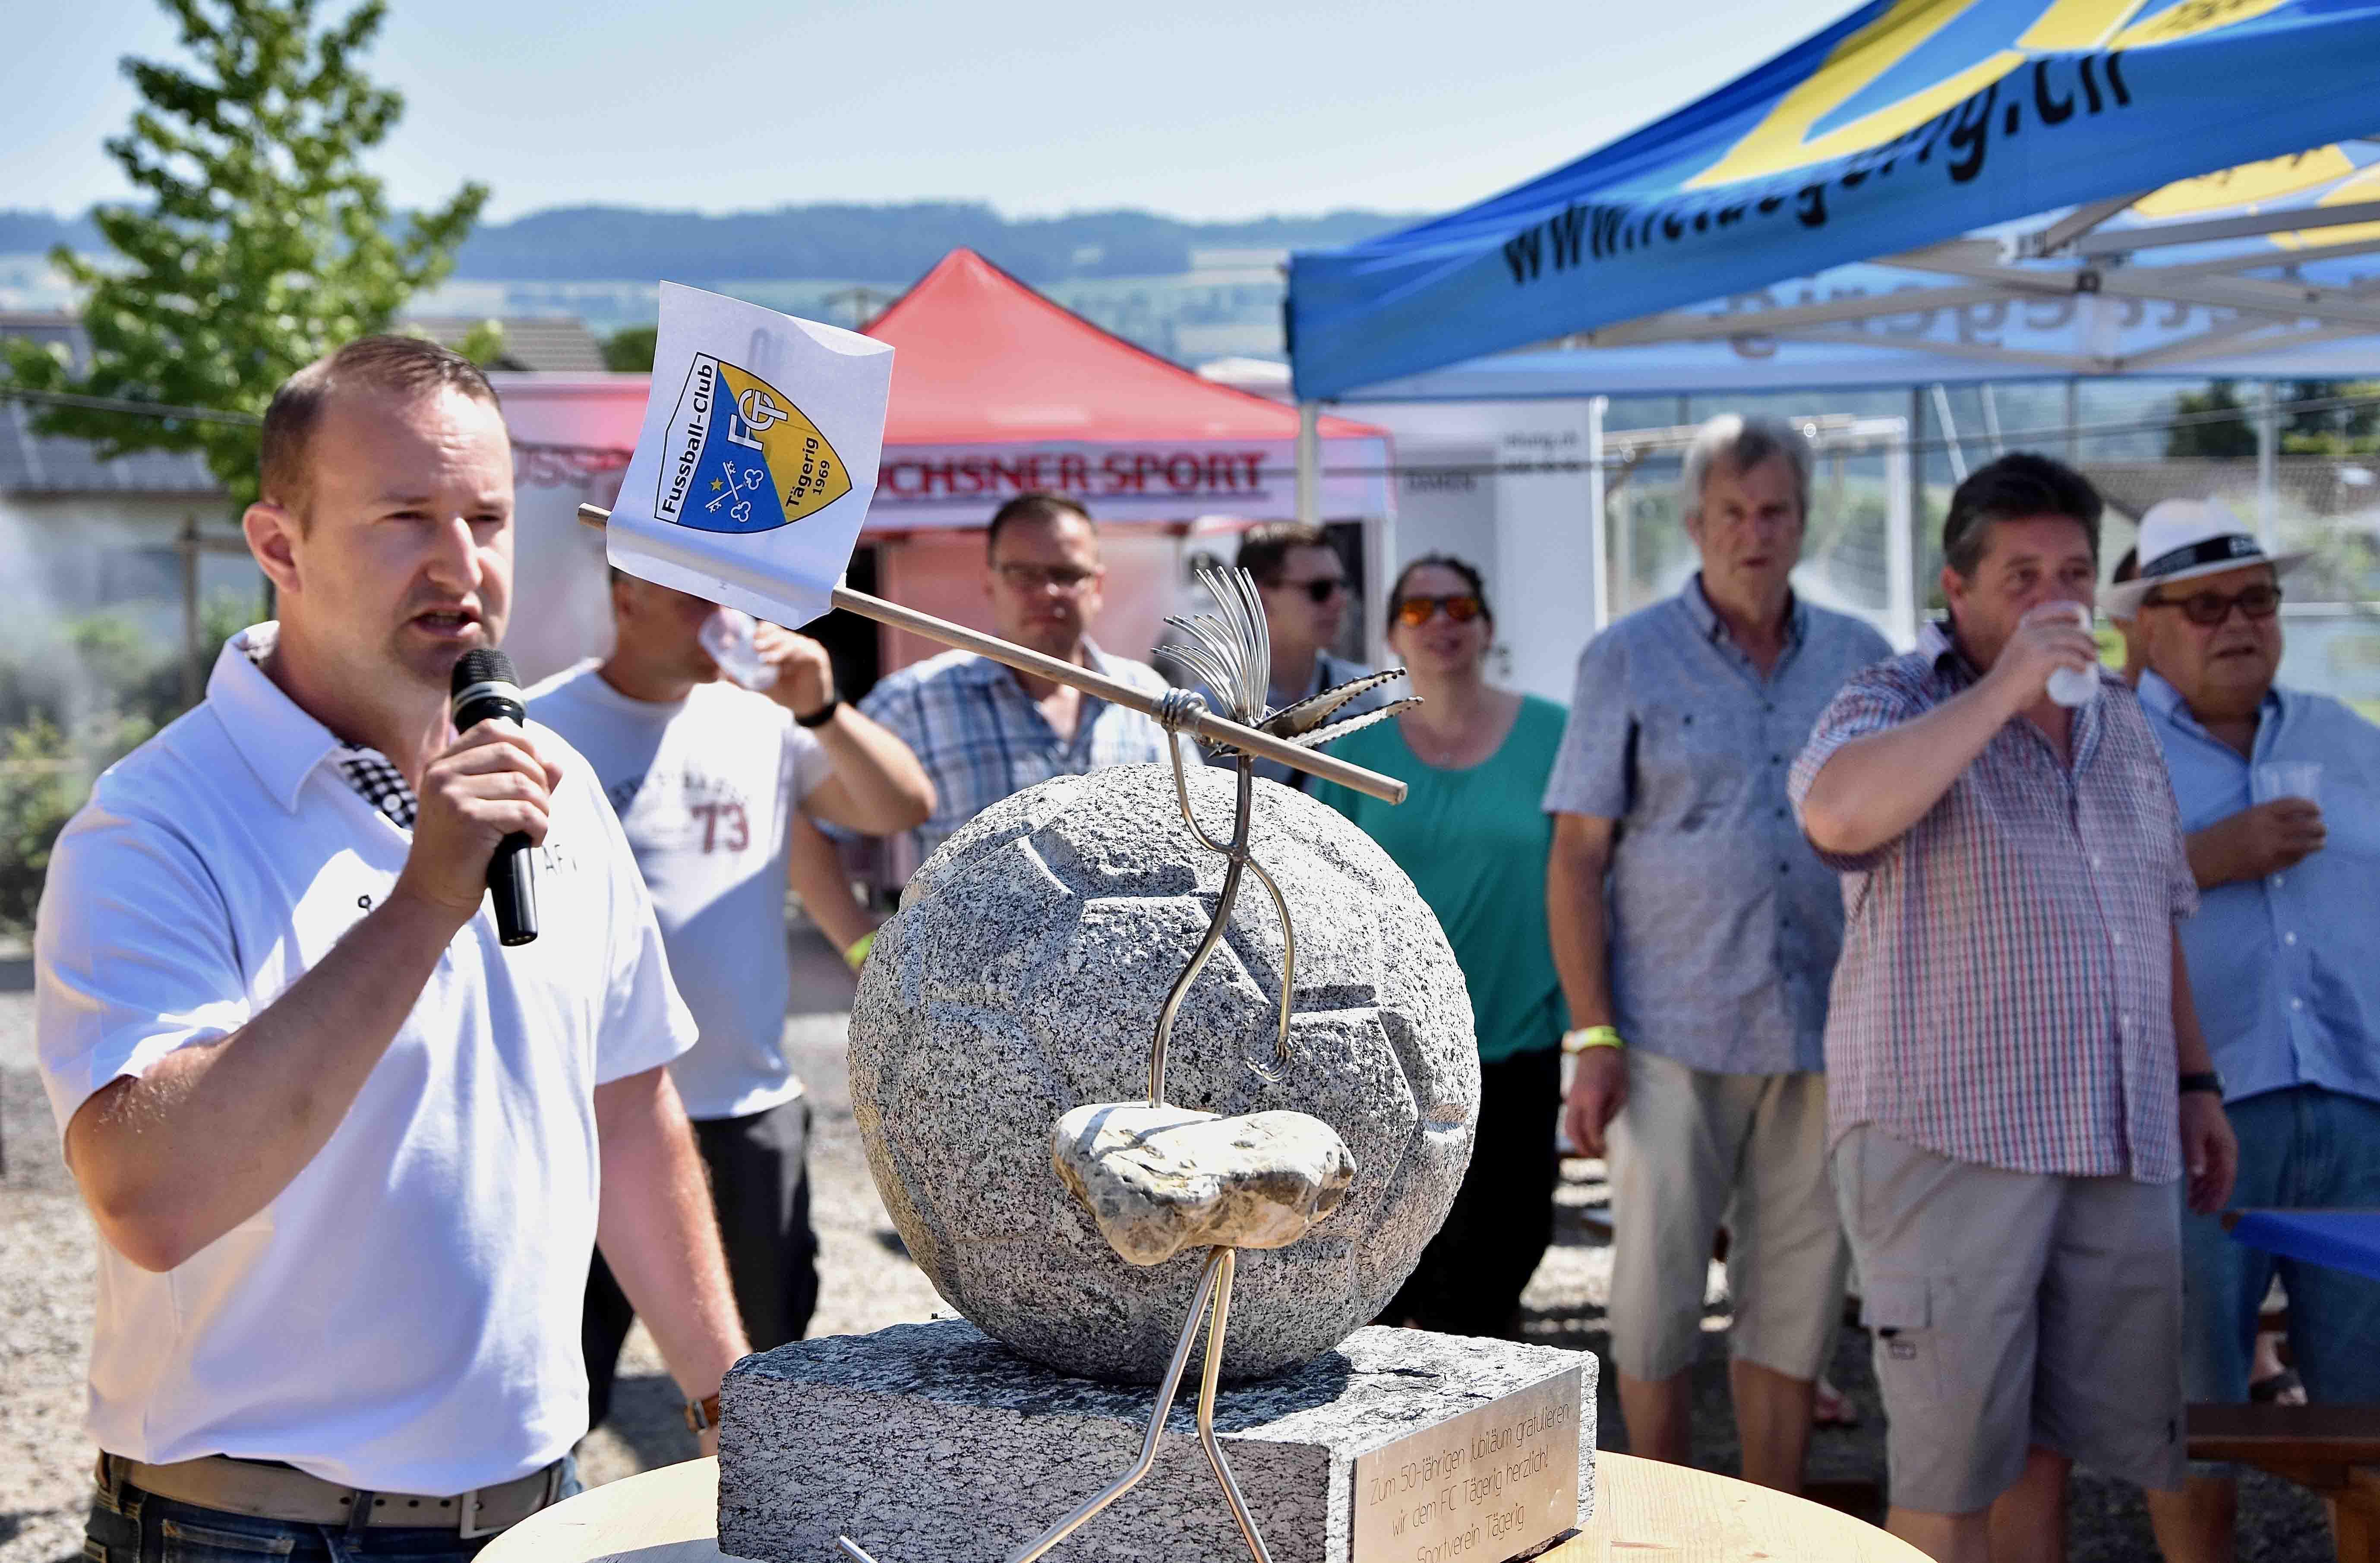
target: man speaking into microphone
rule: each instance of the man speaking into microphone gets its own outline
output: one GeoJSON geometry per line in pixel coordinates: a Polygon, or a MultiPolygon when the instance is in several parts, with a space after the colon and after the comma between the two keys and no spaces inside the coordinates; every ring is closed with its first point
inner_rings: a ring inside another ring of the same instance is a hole
{"type": "Polygon", "coordinates": [[[632,856],[587,766],[551,732],[499,719],[453,731],[448,682],[458,659],[501,641],[511,598],[513,484],[509,440],[492,389],[468,360],[425,341],[371,336],[299,370],[276,393],[261,433],[262,499],[243,518],[250,550],[277,589],[281,618],[236,636],[216,662],[204,702],[106,773],[57,842],[37,925],[37,1048],[68,1163],[103,1238],[88,1424],[101,1452],[88,1551],[106,1563],[140,1563],[192,1545],[311,1563],[399,1552],[411,1563],[459,1557],[570,1488],[567,1451],[588,1424],[578,1322],[591,1242],[600,1247],[697,1408],[744,1349],[695,1146],[664,1066],[695,1039],[632,856]],[[497,844],[516,833],[532,843],[540,927],[535,941],[507,948],[484,902],[497,844]]]}

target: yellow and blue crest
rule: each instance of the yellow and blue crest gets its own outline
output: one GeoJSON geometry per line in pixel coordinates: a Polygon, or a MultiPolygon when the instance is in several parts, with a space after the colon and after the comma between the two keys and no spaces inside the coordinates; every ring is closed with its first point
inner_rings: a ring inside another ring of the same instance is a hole
{"type": "Polygon", "coordinates": [[[708,355],[696,355],[671,419],[653,513],[659,520],[710,532],[746,535],[783,527],[818,512],[852,491],[849,470],[826,436],[792,400],[757,375],[708,355]]]}

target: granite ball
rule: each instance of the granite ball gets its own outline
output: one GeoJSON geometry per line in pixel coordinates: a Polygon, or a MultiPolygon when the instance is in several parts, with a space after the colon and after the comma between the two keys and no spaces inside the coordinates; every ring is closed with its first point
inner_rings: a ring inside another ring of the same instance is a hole
{"type": "MultiPolygon", "coordinates": [[[[1050,1167],[1051,1127],[1075,1106],[1143,1098],[1159,1009],[1211,920],[1227,860],[1196,842],[1181,817],[1170,769],[1145,764],[1050,780],[992,806],[952,837],[922,866],[873,945],[852,1012],[848,1056],[853,1109],[877,1188],[902,1240],[945,1300],[993,1339],[1056,1370],[1111,1381],[1154,1382],[1162,1375],[1201,1274],[1203,1249],[1144,1268],[1119,1258],[1050,1167]]],[[[1315,1358],[1374,1318],[1404,1281],[1446,1216],[1468,1163],[1478,1112],[1479,1070],[1467,987],[1437,921],[1402,869],[1344,817],[1289,788],[1257,781],[1251,851],[1288,900],[1296,937],[1290,1061],[1272,1082],[1257,1072],[1275,1068],[1283,936],[1270,896],[1245,875],[1227,930],[1176,1016],[1165,1081],[1168,1102],[1231,1116],[1284,1109],[1311,1114],[1336,1129],[1355,1162],[1353,1186],[1338,1207],[1293,1245],[1239,1254],[1222,1373],[1240,1381],[1315,1358]]],[[[1188,778],[1200,825],[1216,841],[1229,839],[1235,778],[1200,766],[1188,778]]]]}

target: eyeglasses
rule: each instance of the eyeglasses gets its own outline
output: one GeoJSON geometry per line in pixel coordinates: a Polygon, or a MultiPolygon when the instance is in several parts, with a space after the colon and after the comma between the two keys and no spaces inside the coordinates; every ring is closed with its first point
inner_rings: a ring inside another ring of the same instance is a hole
{"type": "Polygon", "coordinates": [[[1053,588],[1062,594],[1073,595],[1097,577],[1098,572],[1069,566],[1047,566],[1020,563],[1004,563],[995,566],[996,573],[1011,587],[1021,591],[1032,591],[1053,588]]]}
{"type": "Polygon", "coordinates": [[[2236,606],[2250,622],[2269,619],[2277,612],[2283,597],[2282,588],[2272,584],[2258,584],[2228,596],[2210,591],[2198,593],[2185,598],[2172,598],[2152,595],[2143,598],[2143,607],[2175,607],[2193,624],[2203,627],[2216,627],[2223,624],[2236,606]]]}
{"type": "Polygon", "coordinates": [[[1413,596],[1401,599],[1395,608],[1395,618],[1406,627],[1418,627],[1426,624],[1441,609],[1452,623],[1466,624],[1480,616],[1484,611],[1484,605],[1477,595],[1465,593],[1440,597],[1413,596]]]}
{"type": "Polygon", "coordinates": [[[1303,591],[1317,606],[1328,601],[1346,588],[1348,583],[1343,576],[1336,577],[1321,577],[1305,580],[1282,580],[1271,583],[1272,589],[1303,591]]]}

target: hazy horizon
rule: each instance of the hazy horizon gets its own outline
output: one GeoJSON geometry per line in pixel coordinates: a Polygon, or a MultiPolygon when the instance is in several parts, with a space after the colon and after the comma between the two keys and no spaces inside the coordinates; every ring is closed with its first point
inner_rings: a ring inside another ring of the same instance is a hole
{"type": "MultiPolygon", "coordinates": [[[[825,202],[983,201],[1010,221],[1135,209],[1204,224],[1354,210],[1418,214],[1457,208],[1562,164],[1704,94],[1836,18],[1851,0],[1710,0],[1689,14],[1654,13],[1618,1],[1482,0],[1451,19],[1443,7],[1393,0],[1360,13],[1258,0],[1215,0],[1198,12],[1118,12],[1096,0],[1042,0],[1005,8],[923,0],[895,15],[844,0],[821,0],[795,18],[721,0],[590,9],[557,25],[552,12],[467,0],[413,0],[393,8],[363,69],[407,94],[407,114],[371,161],[398,207],[429,207],[474,177],[492,187],[490,223],[582,203],[714,214],[825,202]]],[[[12,137],[0,146],[0,185],[12,207],[70,215],[128,193],[101,142],[123,131],[137,102],[118,58],[181,59],[175,26],[150,0],[89,0],[18,18],[19,57],[44,62],[11,96],[12,137]]]]}

